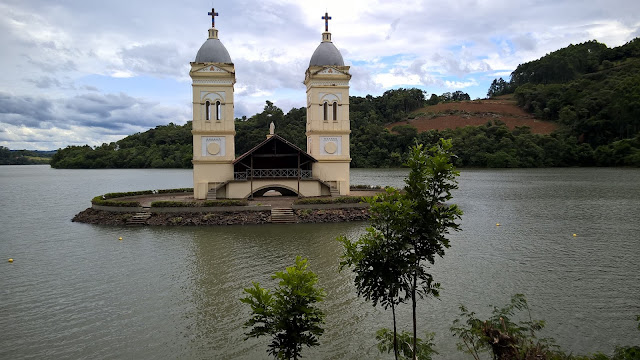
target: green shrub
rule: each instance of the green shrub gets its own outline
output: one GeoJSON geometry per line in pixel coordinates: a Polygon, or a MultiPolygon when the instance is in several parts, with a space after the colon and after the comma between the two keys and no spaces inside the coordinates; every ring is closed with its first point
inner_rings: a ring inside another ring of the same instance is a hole
{"type": "Polygon", "coordinates": [[[191,202],[169,201],[155,201],[151,203],[151,207],[214,207],[237,206],[248,206],[248,200],[207,200],[202,202],[197,202],[193,201],[191,202]]]}
{"type": "Polygon", "coordinates": [[[109,193],[102,195],[102,199],[110,199],[115,198],[126,197],[142,195],[148,195],[153,193],[153,191],[151,190],[145,190],[143,191],[122,192],[109,193]]]}
{"type": "Polygon", "coordinates": [[[169,220],[172,225],[177,225],[181,223],[183,219],[182,217],[173,217],[169,219],[169,220]]]}
{"type": "Polygon", "coordinates": [[[91,202],[94,205],[106,206],[119,207],[139,207],[141,206],[139,202],[135,201],[120,201],[106,200],[104,195],[100,195],[95,197],[94,197],[91,202]]]}
{"type": "Polygon", "coordinates": [[[176,193],[191,193],[195,190],[192,188],[177,188],[175,189],[164,189],[155,191],[159,194],[176,193]]]}
{"type": "Polygon", "coordinates": [[[359,190],[381,190],[385,188],[383,186],[375,185],[366,185],[360,184],[358,185],[352,185],[351,184],[350,189],[359,190]]]}
{"type": "Polygon", "coordinates": [[[309,205],[332,204],[337,204],[358,203],[362,203],[366,202],[367,197],[347,196],[342,197],[330,198],[325,197],[305,198],[296,200],[293,204],[300,205],[309,205]]]}
{"type": "Polygon", "coordinates": [[[247,206],[249,201],[245,200],[208,200],[203,202],[201,206],[208,207],[213,207],[232,206],[247,206]]]}

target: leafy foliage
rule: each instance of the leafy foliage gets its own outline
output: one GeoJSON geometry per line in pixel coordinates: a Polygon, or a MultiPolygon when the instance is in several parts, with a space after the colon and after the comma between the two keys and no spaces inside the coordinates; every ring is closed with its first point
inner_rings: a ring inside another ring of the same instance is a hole
{"type": "Polygon", "coordinates": [[[426,264],[433,264],[436,256],[443,256],[445,248],[450,246],[446,235],[460,228],[456,221],[461,218],[462,212],[455,204],[448,205],[444,203],[452,199],[451,192],[458,187],[455,178],[459,175],[451,161],[451,141],[442,139],[438,145],[425,150],[422,144],[417,144],[411,148],[411,153],[407,164],[410,170],[403,193],[390,187],[385,192],[369,200],[371,219],[371,225],[357,241],[352,241],[343,236],[337,239],[343,244],[343,253],[340,268],[351,267],[356,275],[354,281],[358,295],[363,297],[375,306],[379,303],[385,308],[391,307],[393,313],[394,329],[394,347],[397,358],[398,354],[396,334],[395,306],[410,299],[412,303],[413,313],[413,343],[411,348],[414,353],[418,350],[416,327],[416,303],[418,297],[438,296],[439,284],[435,282],[432,275],[427,271],[426,264]]]}
{"type": "Polygon", "coordinates": [[[324,291],[316,287],[318,279],[316,275],[307,269],[307,260],[297,256],[294,265],[274,274],[271,278],[280,282],[273,293],[261,287],[259,283],[254,282],[252,287],[243,289],[248,295],[240,300],[251,306],[252,317],[244,324],[245,328],[251,328],[246,339],[252,337],[271,336],[272,341],[267,352],[275,358],[282,359],[298,359],[301,355],[302,346],[310,347],[319,345],[318,337],[324,332],[321,326],[324,322],[324,313],[314,305],[325,297],[324,291]]]}
{"type": "Polygon", "coordinates": [[[544,321],[531,320],[530,311],[525,296],[521,294],[516,294],[511,299],[510,303],[502,308],[494,307],[491,317],[487,320],[483,321],[477,318],[475,313],[468,311],[466,307],[460,306],[460,318],[454,320],[451,330],[454,335],[463,341],[458,344],[458,349],[472,355],[476,359],[480,359],[479,353],[483,351],[490,351],[495,359],[529,359],[546,358],[545,354],[552,353],[550,341],[546,339],[538,339],[536,333],[544,327],[544,321]],[[529,318],[517,323],[515,319],[518,311],[525,311],[529,318]]]}
{"type": "Polygon", "coordinates": [[[617,347],[612,357],[600,353],[584,356],[567,355],[557,347],[552,339],[538,337],[538,332],[544,328],[544,321],[532,319],[527,300],[523,294],[516,294],[511,298],[510,303],[500,308],[494,307],[490,319],[482,320],[477,317],[475,312],[469,311],[464,305],[460,306],[460,315],[453,323],[450,329],[454,336],[460,339],[457,345],[459,350],[470,355],[476,360],[480,360],[482,352],[489,352],[494,360],[532,360],[536,359],[551,360],[640,360],[640,346],[617,347]]]}
{"type": "Polygon", "coordinates": [[[235,138],[236,154],[240,155],[247,152],[264,140],[269,128],[270,123],[273,122],[275,126],[275,133],[302,149],[306,149],[306,108],[293,108],[286,114],[279,108],[267,100],[263,112],[249,118],[237,119],[235,123],[237,133],[235,138]]]}
{"type": "Polygon", "coordinates": [[[121,201],[107,200],[102,196],[97,196],[92,199],[91,203],[94,205],[104,206],[123,207],[139,207],[141,206],[139,202],[135,201],[121,201]]]}
{"type": "Polygon", "coordinates": [[[307,205],[330,204],[340,204],[361,203],[366,201],[366,198],[357,196],[342,196],[340,197],[331,198],[325,197],[320,197],[316,198],[312,197],[298,199],[294,201],[294,204],[299,205],[307,205]]]}
{"type": "MultiPolygon", "coordinates": [[[[417,339],[417,344],[416,359],[421,360],[431,360],[433,354],[439,354],[434,348],[435,344],[433,340],[435,333],[427,333],[424,339],[417,339]]],[[[397,335],[397,344],[399,352],[398,359],[405,360],[413,359],[412,334],[408,332],[404,331],[397,335]]],[[[390,329],[383,328],[376,332],[377,347],[381,353],[388,353],[393,351],[393,333],[390,329]]]]}
{"type": "Polygon", "coordinates": [[[501,77],[498,79],[494,79],[489,88],[487,95],[489,98],[507,94],[513,93],[513,86],[511,83],[507,82],[501,77]]]}
{"type": "Polygon", "coordinates": [[[196,202],[194,201],[190,202],[172,201],[155,201],[151,203],[151,207],[217,207],[240,206],[248,206],[248,200],[224,200],[209,200],[196,202]]]}

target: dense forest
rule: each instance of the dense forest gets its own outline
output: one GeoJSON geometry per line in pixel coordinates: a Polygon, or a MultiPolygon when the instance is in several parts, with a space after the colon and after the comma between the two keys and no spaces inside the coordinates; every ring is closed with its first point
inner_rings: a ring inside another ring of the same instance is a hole
{"type": "Polygon", "coordinates": [[[25,165],[48,164],[55,151],[20,150],[11,150],[5,146],[0,146],[0,165],[25,165]]]}
{"type": "MultiPolygon", "coordinates": [[[[562,166],[640,166],[640,37],[613,49],[595,41],[569,46],[549,54],[537,60],[519,65],[511,75],[511,80],[495,79],[489,88],[488,97],[511,94],[523,109],[541,119],[556,122],[560,129],[549,135],[533,134],[526,126],[511,130],[498,120],[489,121],[484,125],[439,131],[433,130],[420,133],[410,125],[396,126],[390,132],[384,125],[407,119],[415,111],[429,105],[454,101],[470,101],[469,95],[460,91],[425,98],[425,93],[418,89],[396,89],[387,91],[380,96],[350,96],[351,154],[353,167],[393,167],[405,162],[409,146],[417,141],[430,145],[442,137],[452,139],[457,156],[455,165],[463,167],[539,167],[562,166]]],[[[191,123],[181,125],[170,124],[129,136],[119,141],[93,148],[89,146],[72,146],[58,150],[50,165],[60,168],[134,168],[191,167],[192,149],[191,123]]],[[[236,154],[240,155],[265,139],[271,121],[275,123],[277,133],[305,150],[306,108],[294,108],[286,113],[267,100],[263,111],[248,118],[236,119],[236,154]]]]}

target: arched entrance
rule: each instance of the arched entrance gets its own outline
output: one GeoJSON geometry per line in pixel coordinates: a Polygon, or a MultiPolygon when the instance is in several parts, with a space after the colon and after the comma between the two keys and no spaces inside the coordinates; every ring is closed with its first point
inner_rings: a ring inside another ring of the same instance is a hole
{"type": "Polygon", "coordinates": [[[263,197],[266,193],[270,191],[274,191],[284,196],[298,196],[298,194],[295,190],[285,186],[274,184],[275,185],[270,185],[262,187],[256,190],[251,194],[249,196],[253,195],[253,197],[263,197]]]}

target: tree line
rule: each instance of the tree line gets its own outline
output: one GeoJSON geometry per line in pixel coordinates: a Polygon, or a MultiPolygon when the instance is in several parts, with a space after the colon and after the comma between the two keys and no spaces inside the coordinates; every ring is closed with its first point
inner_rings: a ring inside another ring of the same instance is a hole
{"type": "Polygon", "coordinates": [[[0,146],[0,165],[27,165],[48,164],[55,151],[22,150],[11,150],[5,146],[0,146]]]}

